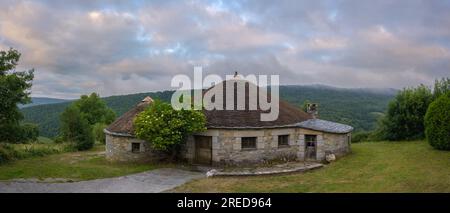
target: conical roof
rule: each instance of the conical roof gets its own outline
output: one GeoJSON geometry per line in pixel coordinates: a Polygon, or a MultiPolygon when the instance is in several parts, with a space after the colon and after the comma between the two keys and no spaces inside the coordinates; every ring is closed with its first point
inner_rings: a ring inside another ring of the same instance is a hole
{"type": "MultiPolygon", "coordinates": [[[[260,109],[254,110],[248,110],[249,96],[249,88],[258,86],[246,81],[245,101],[246,105],[245,110],[232,110],[203,110],[207,121],[206,127],[210,129],[215,128],[243,129],[260,128],[271,128],[292,126],[312,118],[309,114],[290,104],[282,100],[279,101],[279,115],[277,119],[273,121],[261,121],[261,114],[269,112],[260,109]]],[[[135,117],[154,101],[149,97],[146,98],[111,124],[106,129],[107,132],[121,135],[126,135],[130,136],[134,135],[133,121],[135,117]]],[[[221,83],[204,91],[204,94],[215,87],[224,87],[223,97],[224,109],[226,109],[226,81],[221,83]]],[[[237,83],[244,80],[237,79],[227,80],[230,81],[234,81],[237,83]]],[[[235,86],[235,97],[237,97],[237,90],[235,86]]],[[[267,99],[271,100],[270,93],[267,99]]]]}
{"type": "Polygon", "coordinates": [[[145,110],[153,101],[152,97],[147,96],[139,103],[131,109],[118,118],[106,128],[106,131],[110,133],[121,134],[126,136],[130,136],[134,135],[134,129],[133,125],[134,119],[139,113],[145,110]]]}
{"type": "MultiPolygon", "coordinates": [[[[283,100],[279,99],[279,114],[277,119],[273,121],[261,121],[261,114],[271,112],[267,110],[261,110],[258,106],[256,110],[249,110],[249,104],[250,96],[249,89],[256,89],[257,93],[257,97],[255,99],[259,102],[259,94],[258,85],[236,78],[226,81],[225,81],[210,88],[203,93],[205,93],[216,87],[223,87],[223,109],[226,109],[226,89],[227,83],[234,83],[235,110],[214,110],[208,111],[204,110],[204,113],[207,119],[207,127],[210,128],[264,128],[271,128],[287,126],[293,126],[298,123],[313,118],[309,114],[283,100]],[[244,83],[245,85],[245,110],[236,110],[237,100],[238,95],[237,92],[237,84],[244,83]]],[[[267,95],[267,100],[271,101],[270,92],[267,95]]]]}

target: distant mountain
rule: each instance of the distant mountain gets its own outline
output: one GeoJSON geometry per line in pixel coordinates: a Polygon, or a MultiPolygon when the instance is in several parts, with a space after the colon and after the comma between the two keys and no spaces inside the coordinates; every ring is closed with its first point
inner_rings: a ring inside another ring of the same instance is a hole
{"type": "MultiPolygon", "coordinates": [[[[319,118],[352,125],[357,130],[370,130],[374,128],[377,118],[385,112],[388,103],[394,96],[396,91],[392,89],[380,89],[360,88],[356,89],[338,88],[322,85],[307,85],[305,86],[294,85],[280,86],[280,94],[281,98],[300,108],[306,100],[319,104],[319,118]]],[[[22,109],[25,117],[25,121],[38,124],[42,135],[52,137],[58,134],[60,114],[71,102],[64,102],[62,103],[41,105],[29,107],[22,109]]],[[[103,98],[109,107],[113,109],[119,117],[133,106],[147,96],[165,101],[170,101],[173,91],[164,91],[162,92],[154,92],[124,95],[114,96],[103,98]]]]}
{"type": "Polygon", "coordinates": [[[313,84],[309,85],[286,85],[286,87],[305,87],[321,89],[339,90],[344,91],[358,91],[358,90],[366,92],[382,94],[389,95],[394,95],[399,91],[398,89],[390,88],[369,88],[371,87],[363,88],[344,88],[331,86],[320,84],[313,84]]]}
{"type": "Polygon", "coordinates": [[[40,105],[48,104],[52,104],[66,102],[70,100],[60,99],[53,98],[41,97],[31,97],[32,103],[27,104],[23,105],[21,104],[20,103],[19,108],[23,108],[40,105]]]}

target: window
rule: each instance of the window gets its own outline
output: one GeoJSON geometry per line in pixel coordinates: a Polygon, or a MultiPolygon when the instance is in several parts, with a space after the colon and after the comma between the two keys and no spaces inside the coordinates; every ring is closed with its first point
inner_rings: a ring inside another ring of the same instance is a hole
{"type": "Polygon", "coordinates": [[[256,149],[256,144],[257,138],[255,137],[242,137],[241,140],[241,148],[244,149],[256,149]]]}
{"type": "Polygon", "coordinates": [[[316,135],[305,135],[305,146],[308,147],[315,147],[316,145],[317,138],[316,135]]]}
{"type": "Polygon", "coordinates": [[[284,147],[289,146],[289,135],[279,135],[278,138],[278,147],[284,147]]]}
{"type": "Polygon", "coordinates": [[[142,144],[138,143],[132,143],[132,150],[130,150],[134,153],[136,153],[140,152],[140,145],[142,144]]]}

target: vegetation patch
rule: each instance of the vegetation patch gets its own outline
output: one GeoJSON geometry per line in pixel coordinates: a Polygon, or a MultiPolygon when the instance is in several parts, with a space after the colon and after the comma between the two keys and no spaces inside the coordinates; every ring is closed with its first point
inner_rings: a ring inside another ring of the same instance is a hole
{"type": "Polygon", "coordinates": [[[20,144],[0,143],[0,165],[11,161],[28,158],[35,157],[40,157],[52,154],[62,153],[67,152],[74,151],[73,145],[68,143],[64,143],[56,144],[48,138],[39,137],[38,141],[31,143],[24,144],[20,144]]]}
{"type": "Polygon", "coordinates": [[[52,179],[85,180],[113,177],[126,175],[150,170],[164,166],[165,167],[169,167],[172,165],[163,164],[155,165],[157,164],[141,163],[112,163],[106,160],[104,154],[104,146],[95,146],[92,150],[51,155],[43,157],[36,157],[19,160],[9,163],[0,166],[0,180],[23,179],[36,179],[43,180],[52,179]]]}

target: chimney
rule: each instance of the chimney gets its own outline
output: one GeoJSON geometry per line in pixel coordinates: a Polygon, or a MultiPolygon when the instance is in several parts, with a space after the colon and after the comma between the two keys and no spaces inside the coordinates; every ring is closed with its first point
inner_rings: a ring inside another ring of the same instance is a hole
{"type": "Polygon", "coordinates": [[[152,103],[153,101],[153,100],[150,96],[146,96],[141,102],[152,103]]]}
{"type": "Polygon", "coordinates": [[[319,118],[318,117],[318,104],[314,103],[308,103],[307,106],[307,113],[311,115],[313,119],[319,118]]]}

